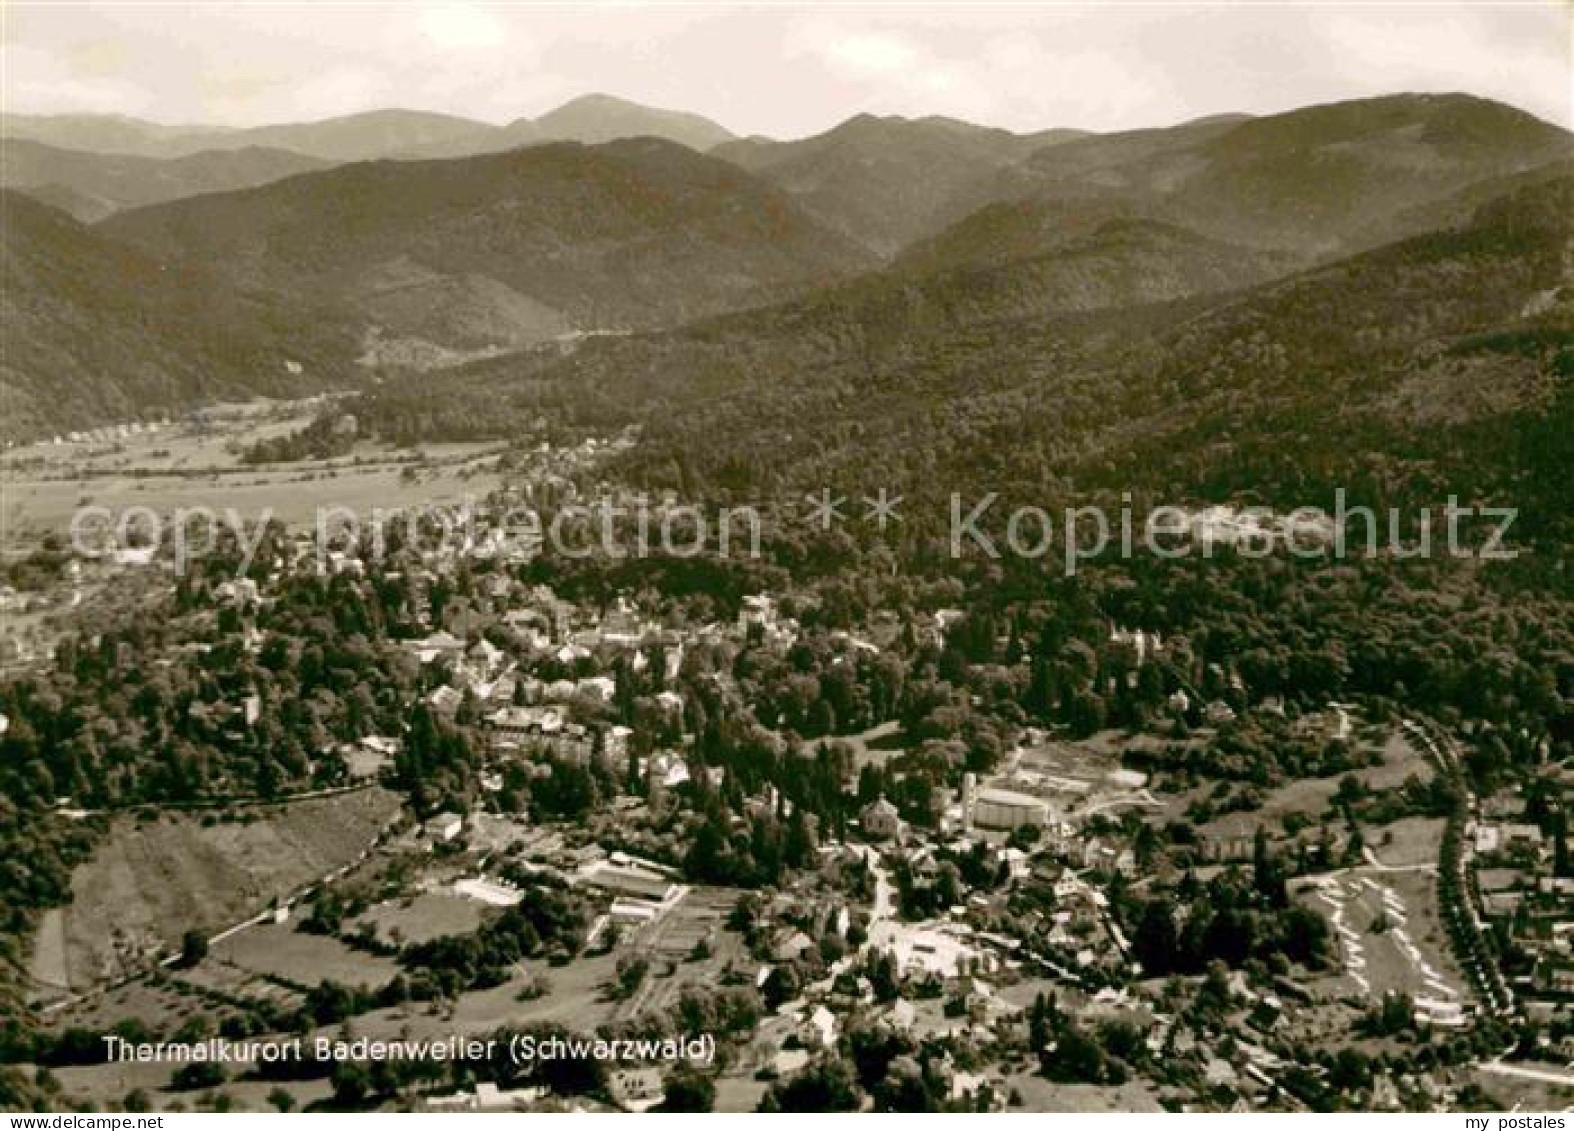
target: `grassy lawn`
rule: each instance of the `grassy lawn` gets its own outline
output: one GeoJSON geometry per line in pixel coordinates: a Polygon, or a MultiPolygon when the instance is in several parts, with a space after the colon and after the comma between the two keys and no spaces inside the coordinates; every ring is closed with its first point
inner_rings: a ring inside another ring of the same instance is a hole
{"type": "Polygon", "coordinates": [[[1116,1087],[1085,1085],[1059,1084],[1035,1075],[1017,1073],[1005,1079],[1005,1090],[1008,1096],[1013,1090],[1021,1096],[1022,1107],[1006,1109],[1036,1112],[1100,1113],[1109,1112],[1158,1112],[1162,1110],[1155,1093],[1148,1083],[1134,1080],[1116,1087]]]}
{"type": "Polygon", "coordinates": [[[365,923],[373,927],[379,940],[408,944],[418,944],[443,936],[468,934],[478,929],[486,919],[487,908],[476,901],[447,891],[424,891],[412,897],[384,902],[371,908],[346,928],[352,932],[365,923]]]}
{"type": "Polygon", "coordinates": [[[239,932],[212,946],[211,957],[243,970],[282,980],[293,985],[310,987],[325,979],[367,989],[379,987],[393,978],[399,969],[393,959],[356,950],[332,938],[298,931],[290,925],[269,923],[239,932]]]}

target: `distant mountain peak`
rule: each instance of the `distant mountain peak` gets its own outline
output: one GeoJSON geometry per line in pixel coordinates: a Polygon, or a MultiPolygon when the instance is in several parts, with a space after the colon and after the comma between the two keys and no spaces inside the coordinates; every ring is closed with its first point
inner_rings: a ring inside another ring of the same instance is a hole
{"type": "MultiPolygon", "coordinates": [[[[403,107],[382,107],[341,115],[337,115],[292,124],[299,126],[318,126],[328,124],[365,123],[381,123],[411,120],[420,120],[457,123],[472,126],[477,124],[474,120],[443,112],[420,110],[403,107]]],[[[258,129],[281,128],[277,126],[263,126],[258,129]]]]}
{"type": "Polygon", "coordinates": [[[654,109],[627,99],[601,92],[588,92],[571,99],[556,108],[559,111],[575,108],[612,108],[642,110],[654,109]]]}
{"type": "Polygon", "coordinates": [[[537,134],[545,140],[568,139],[597,143],[637,136],[655,136],[703,151],[735,139],[733,134],[715,122],[700,115],[648,106],[605,93],[595,92],[577,97],[536,119],[533,125],[537,134]]]}
{"type": "Polygon", "coordinates": [[[1071,130],[1026,135],[937,115],[916,118],[863,112],[820,134],[787,142],[751,139],[734,142],[715,150],[718,155],[764,177],[793,196],[822,221],[847,234],[881,257],[893,257],[903,246],[939,231],[989,199],[978,194],[992,184],[995,176],[1038,150],[1080,135],[1071,130]]]}
{"type": "MultiPolygon", "coordinates": [[[[1003,175],[994,192],[998,199],[1031,198],[1051,225],[1069,213],[1074,219],[1092,204],[1120,206],[1135,214],[1167,219],[1222,240],[1321,259],[1383,244],[1415,231],[1456,195],[1478,181],[1521,174],[1574,156],[1574,136],[1517,108],[1465,94],[1402,93],[1308,106],[1258,117],[1216,116],[1168,127],[1093,136],[1042,150],[1003,175]]],[[[1032,240],[1031,215],[1016,229],[1032,240]]],[[[991,217],[1005,227],[1012,219],[1001,212],[991,217]]],[[[946,241],[953,250],[964,241],[953,237],[946,241]]]]}

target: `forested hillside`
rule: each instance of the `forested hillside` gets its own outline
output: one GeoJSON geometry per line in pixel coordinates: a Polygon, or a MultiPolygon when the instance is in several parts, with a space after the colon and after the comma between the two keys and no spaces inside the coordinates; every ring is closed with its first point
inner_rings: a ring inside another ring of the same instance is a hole
{"type": "MultiPolygon", "coordinates": [[[[1231,296],[1142,304],[1143,290],[1076,302],[1024,316],[1021,296],[1039,282],[1076,276],[1074,253],[993,269],[1011,285],[986,286],[948,272],[899,285],[874,280],[768,310],[741,314],[662,334],[588,344],[568,360],[492,361],[463,372],[447,390],[449,402],[480,401],[602,428],[643,421],[646,437],[628,469],[653,485],[771,497],[847,480],[945,496],[950,490],[999,489],[1036,503],[1133,488],[1181,501],[1229,498],[1242,492],[1275,505],[1331,505],[1335,486],[1374,504],[1510,495],[1526,507],[1525,528],[1552,534],[1564,518],[1549,490],[1569,464],[1570,226],[1574,181],[1528,187],[1487,205],[1462,229],[1429,234],[1231,296]]],[[[419,395],[395,385],[368,403],[369,417],[397,430],[419,410],[419,395]]]]}
{"type": "Polygon", "coordinates": [[[329,313],[288,296],[232,285],[209,270],[169,257],[154,257],[82,225],[65,214],[11,190],[0,191],[0,231],[5,283],[0,301],[6,344],[0,367],[0,391],[5,404],[0,433],[11,436],[165,415],[197,402],[258,394],[287,395],[352,381],[355,335],[329,313]]]}
{"type": "Polygon", "coordinates": [[[560,143],[450,161],[362,163],[296,178],[245,192],[211,195],[116,215],[103,229],[156,253],[177,254],[229,275],[305,292],[355,312],[365,325],[443,346],[520,345],[569,330],[610,331],[657,325],[784,296],[862,266],[869,261],[855,246],[815,223],[777,191],[730,165],[670,142],[647,138],[591,147],[560,143]]]}

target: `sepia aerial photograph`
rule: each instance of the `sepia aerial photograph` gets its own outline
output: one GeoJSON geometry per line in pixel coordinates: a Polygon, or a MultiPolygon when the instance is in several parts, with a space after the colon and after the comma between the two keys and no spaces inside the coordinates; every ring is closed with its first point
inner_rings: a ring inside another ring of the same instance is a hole
{"type": "Polygon", "coordinates": [[[1051,1113],[1082,1128],[1105,1116],[1429,1113],[1440,1131],[1567,1131],[1574,1109],[1574,5],[1560,0],[1110,0],[1104,3],[0,0],[0,1110],[3,1127],[143,1131],[254,1117],[591,1113],[1051,1113]]]}

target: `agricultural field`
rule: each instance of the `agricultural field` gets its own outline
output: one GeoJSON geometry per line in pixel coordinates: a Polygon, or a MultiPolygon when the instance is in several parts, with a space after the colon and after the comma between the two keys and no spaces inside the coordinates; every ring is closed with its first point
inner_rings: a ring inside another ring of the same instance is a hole
{"type": "Polygon", "coordinates": [[[1020,1107],[1014,1104],[1007,1109],[1035,1112],[1111,1113],[1116,1112],[1158,1112],[1163,1110],[1151,1085],[1143,1081],[1132,1081],[1122,1085],[1109,1087],[1090,1085],[1055,1083],[1037,1075],[1021,1073],[1007,1078],[1005,1082],[1008,1095],[1015,1094],[1021,1097],[1020,1107]]]}
{"type": "Polygon", "coordinates": [[[769,1088],[768,1082],[757,1080],[751,1075],[726,1075],[717,1079],[715,1111],[719,1113],[733,1113],[754,1112],[769,1088]]]}
{"type": "Polygon", "coordinates": [[[254,443],[287,435],[308,424],[323,406],[313,401],[228,406],[205,417],[107,441],[43,442],[8,450],[0,464],[7,488],[0,517],[8,546],[27,545],[48,532],[66,532],[77,509],[90,504],[117,511],[144,506],[162,514],[178,508],[206,507],[222,514],[229,507],[252,522],[266,515],[290,524],[314,524],[319,507],[339,506],[365,512],[370,508],[454,504],[483,496],[500,482],[491,467],[497,444],[433,444],[402,451],[364,441],[343,457],[250,467],[241,456],[254,443]]]}
{"type": "Polygon", "coordinates": [[[339,469],[312,469],[310,465],[292,465],[288,471],[249,471],[226,475],[198,473],[153,477],[116,476],[8,482],[5,504],[7,535],[25,542],[51,532],[65,532],[78,508],[93,505],[118,514],[131,507],[148,507],[161,514],[204,507],[222,516],[232,509],[252,523],[266,518],[311,527],[321,508],[340,507],[368,515],[376,506],[390,512],[400,507],[453,506],[482,498],[501,481],[487,470],[469,476],[450,468],[425,471],[412,480],[404,475],[403,463],[372,463],[339,469]]]}
{"type": "Polygon", "coordinates": [[[136,1017],[151,1027],[175,1028],[191,1017],[201,1015],[209,1009],[201,990],[170,979],[148,978],[115,985],[42,1011],[41,1015],[47,1028],[53,1030],[76,1028],[104,1033],[126,1017],[136,1017]]]}
{"type": "Polygon", "coordinates": [[[1535,1079],[1532,1074],[1542,1072],[1574,1081],[1574,1072],[1561,1065],[1548,1065],[1539,1070],[1533,1065],[1508,1065],[1488,1063],[1470,1069],[1471,1080],[1500,1103],[1500,1109],[1522,1111],[1570,1111],[1574,1106],[1574,1084],[1561,1084],[1545,1079],[1535,1079]]]}
{"type": "Polygon", "coordinates": [[[72,902],[46,921],[36,940],[32,964],[40,997],[53,997],[137,972],[154,956],[172,951],[188,929],[214,935],[360,858],[400,809],[398,796],[376,787],[276,806],[242,809],[230,820],[217,819],[212,812],[166,814],[149,819],[130,815],[116,818],[96,853],[72,875],[72,902]]]}
{"type": "Polygon", "coordinates": [[[262,973],[245,969],[210,956],[194,967],[179,971],[171,976],[172,983],[214,1001],[245,1007],[267,1004],[286,1012],[300,1007],[306,999],[303,991],[262,973]]]}

